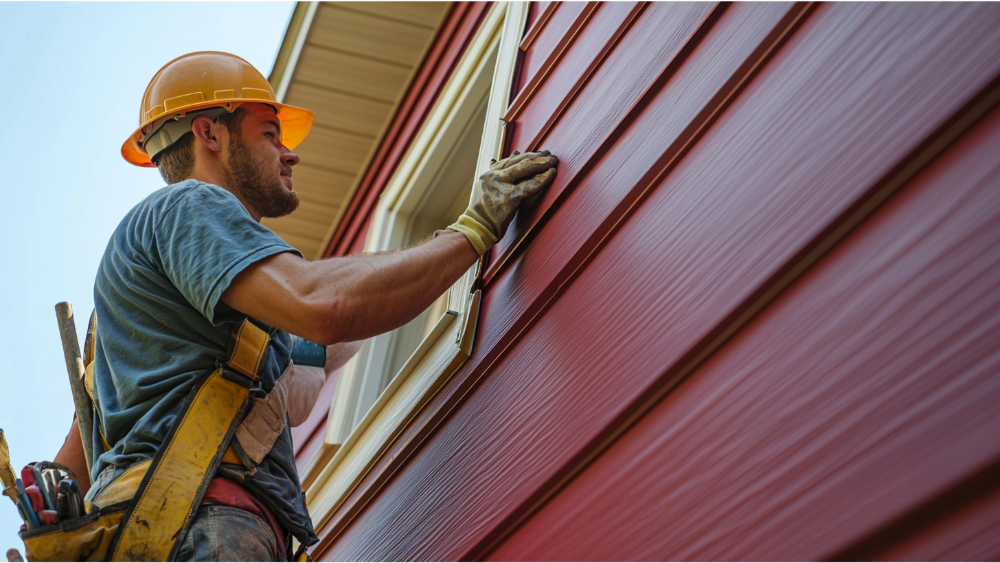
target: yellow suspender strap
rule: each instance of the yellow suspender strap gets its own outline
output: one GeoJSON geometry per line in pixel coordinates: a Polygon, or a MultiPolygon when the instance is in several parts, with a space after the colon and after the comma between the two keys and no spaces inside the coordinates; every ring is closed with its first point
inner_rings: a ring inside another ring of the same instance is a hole
{"type": "Polygon", "coordinates": [[[96,327],[97,319],[95,308],[90,318],[83,351],[84,355],[85,375],[84,380],[85,388],[90,398],[90,405],[93,412],[94,422],[98,429],[104,453],[113,448],[107,441],[103,431],[103,424],[100,418],[99,412],[93,407],[96,403],[95,399],[94,368],[95,351],[96,343],[96,327]]]}
{"type": "Polygon", "coordinates": [[[197,509],[205,490],[249,404],[250,386],[255,380],[270,339],[269,334],[246,320],[236,334],[234,349],[226,365],[250,379],[219,369],[210,374],[188,397],[185,410],[152,461],[119,527],[116,538],[109,548],[108,558],[112,561],[164,561],[173,559],[190,521],[197,509]]]}

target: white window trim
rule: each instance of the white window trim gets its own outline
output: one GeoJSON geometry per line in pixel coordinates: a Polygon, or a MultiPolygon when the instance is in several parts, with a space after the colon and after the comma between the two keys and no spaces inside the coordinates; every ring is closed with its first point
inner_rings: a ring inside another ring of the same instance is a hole
{"type": "MultiPolygon", "coordinates": [[[[352,429],[351,406],[356,404],[363,378],[362,367],[370,357],[359,353],[342,371],[340,387],[331,407],[324,443],[303,470],[303,481],[309,510],[316,529],[323,527],[391,442],[470,356],[480,302],[480,292],[471,293],[479,265],[469,270],[449,291],[447,311],[428,334],[360,421],[352,429]]],[[[528,2],[497,2],[491,8],[386,188],[374,213],[365,247],[366,252],[392,249],[393,224],[400,209],[431,188],[429,182],[442,156],[433,150],[445,137],[458,135],[462,128],[456,110],[464,96],[468,95],[473,82],[496,49],[496,62],[487,102],[486,120],[476,166],[477,176],[488,168],[490,160],[501,158],[505,128],[501,118],[507,110],[519,45],[528,14],[528,2]]]]}

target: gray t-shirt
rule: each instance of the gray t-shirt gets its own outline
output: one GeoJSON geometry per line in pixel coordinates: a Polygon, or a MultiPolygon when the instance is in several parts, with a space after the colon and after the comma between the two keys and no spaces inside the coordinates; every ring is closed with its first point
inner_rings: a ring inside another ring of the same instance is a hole
{"type": "MultiPolygon", "coordinates": [[[[95,285],[95,302],[98,319],[94,375],[99,422],[112,449],[105,454],[95,427],[95,456],[100,456],[92,469],[92,479],[109,466],[114,467],[114,478],[132,464],[152,458],[171,428],[198,376],[215,369],[217,360],[225,358],[231,331],[247,317],[219,300],[235,276],[252,263],[280,252],[300,253],[255,221],[233,194],[217,186],[190,180],[157,190],[129,212],[114,233],[101,262],[95,285]]],[[[291,343],[288,333],[276,331],[260,372],[262,386],[268,393],[288,362],[291,343]]]]}

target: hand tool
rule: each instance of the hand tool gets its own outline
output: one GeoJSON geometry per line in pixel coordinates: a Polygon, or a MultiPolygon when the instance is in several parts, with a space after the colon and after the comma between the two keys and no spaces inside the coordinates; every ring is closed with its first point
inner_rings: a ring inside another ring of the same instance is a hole
{"type": "Polygon", "coordinates": [[[72,479],[66,479],[60,483],[66,483],[67,497],[70,518],[77,518],[85,515],[86,511],[83,499],[83,495],[79,487],[78,482],[72,479]]]}
{"type": "Polygon", "coordinates": [[[42,471],[47,491],[49,492],[50,508],[52,510],[56,510],[58,501],[58,483],[64,478],[61,470],[51,464],[46,463],[42,471]]]}
{"type": "Polygon", "coordinates": [[[32,510],[37,514],[40,510],[44,510],[46,508],[43,496],[38,485],[32,485],[23,489],[31,504],[32,510]]]}
{"type": "MultiPolygon", "coordinates": [[[[41,495],[43,503],[42,509],[50,509],[54,508],[51,502],[51,498],[46,483],[42,474],[42,462],[35,464],[32,468],[35,484],[41,495]]],[[[36,508],[36,512],[41,509],[36,508]]],[[[32,499],[34,501],[33,496],[32,499]]]]}
{"type": "Polygon", "coordinates": [[[92,468],[93,436],[93,408],[84,384],[85,370],[78,339],[72,305],[67,302],[60,302],[55,307],[64,352],[64,356],[75,406],[78,426],[81,436],[84,453],[88,471],[92,468]]]}
{"type": "Polygon", "coordinates": [[[11,465],[8,446],[5,438],[3,429],[0,429],[0,483],[2,483],[4,495],[9,497],[15,504],[17,503],[16,476],[11,465]]]}
{"type": "Polygon", "coordinates": [[[324,367],[326,360],[326,347],[306,340],[299,337],[293,337],[293,342],[291,356],[292,360],[295,365],[300,365],[318,367],[324,367]]]}
{"type": "Polygon", "coordinates": [[[57,513],[60,520],[65,520],[71,518],[70,501],[71,488],[69,480],[64,480],[59,482],[58,491],[57,513]]]}
{"type": "Polygon", "coordinates": [[[38,516],[39,521],[42,526],[47,525],[54,524],[58,523],[58,516],[56,511],[47,509],[45,510],[39,511],[38,516]]]}
{"type": "Polygon", "coordinates": [[[21,471],[21,477],[20,479],[22,487],[26,487],[37,484],[36,483],[33,471],[34,465],[38,462],[31,462],[23,467],[21,471]]]}
{"type": "Polygon", "coordinates": [[[16,479],[16,487],[18,491],[18,505],[23,511],[26,517],[25,522],[28,528],[38,527],[40,525],[36,515],[32,506],[32,502],[22,486],[20,479],[16,479]]]}

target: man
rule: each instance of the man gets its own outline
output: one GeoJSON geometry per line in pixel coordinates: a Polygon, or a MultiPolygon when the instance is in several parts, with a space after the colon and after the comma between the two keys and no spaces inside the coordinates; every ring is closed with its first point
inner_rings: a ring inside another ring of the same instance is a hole
{"type": "MultiPolygon", "coordinates": [[[[291,174],[299,159],[290,149],[306,136],[313,118],[308,111],[277,103],[267,81],[245,61],[226,53],[193,53],[169,62],[152,80],[143,99],[139,128],[122,147],[123,156],[134,165],[157,166],[168,186],[150,195],[127,215],[111,238],[95,283],[97,326],[94,367],[95,409],[93,488],[87,496],[93,498],[131,468],[156,456],[178,418],[196,380],[224,360],[237,328],[247,317],[270,334],[270,344],[260,366],[261,399],[281,428],[256,464],[248,460],[239,430],[231,447],[240,459],[225,458],[174,553],[177,560],[280,560],[290,555],[290,535],[306,546],[318,542],[304,503],[286,423],[286,396],[293,396],[290,417],[297,423],[313,406],[303,395],[315,396],[316,380],[303,380],[289,364],[292,335],[327,346],[327,372],[336,369],[357,350],[357,341],[400,327],[424,310],[501,238],[521,201],[542,191],[555,179],[557,159],[546,152],[517,154],[494,165],[479,179],[469,208],[452,226],[414,247],[398,251],[309,262],[259,222],[261,218],[287,216],[299,205],[291,174]]],[[[73,430],[57,460],[79,468],[83,456],[78,437],[73,430]]],[[[241,431],[255,417],[258,403],[239,427],[241,431]]]]}

